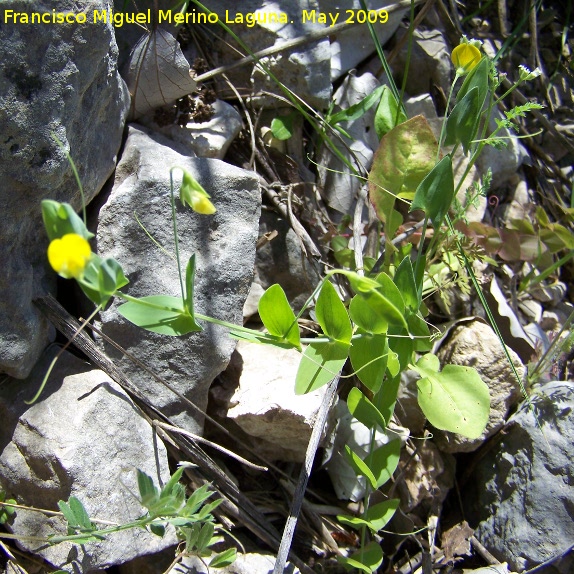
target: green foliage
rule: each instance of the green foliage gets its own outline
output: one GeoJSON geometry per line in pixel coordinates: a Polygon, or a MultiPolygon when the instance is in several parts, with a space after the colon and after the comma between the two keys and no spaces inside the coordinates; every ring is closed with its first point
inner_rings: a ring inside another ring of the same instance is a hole
{"type": "Polygon", "coordinates": [[[396,250],[391,241],[403,221],[401,213],[394,208],[397,201],[412,200],[419,185],[435,166],[437,153],[437,143],[433,133],[426,119],[419,115],[396,126],[382,137],[378,148],[374,155],[372,167],[368,179],[370,200],[379,218],[385,225],[385,269],[389,270],[392,255],[396,250]]]}
{"type": "Polygon", "coordinates": [[[273,119],[270,127],[273,137],[279,140],[286,140],[292,137],[293,133],[293,124],[295,111],[287,116],[281,116],[273,119]]]}
{"type": "Polygon", "coordinates": [[[93,255],[86,267],[83,277],[78,279],[78,283],[86,296],[97,305],[104,307],[117,291],[129,283],[128,279],[124,275],[123,270],[119,263],[113,258],[101,259],[98,255],[93,255]]]}
{"type": "Polygon", "coordinates": [[[326,281],[322,287],[317,300],[316,309],[317,319],[328,339],[327,341],[311,342],[305,350],[296,376],[295,387],[296,394],[304,394],[317,389],[331,381],[340,371],[347,360],[351,343],[352,330],[347,311],[330,282],[326,281]]]}
{"type": "Polygon", "coordinates": [[[447,214],[455,194],[452,161],[450,155],[447,155],[435,165],[429,173],[418,186],[409,211],[420,209],[424,211],[426,216],[431,219],[435,227],[439,228],[447,214]]]}
{"type": "Polygon", "coordinates": [[[458,142],[462,144],[465,153],[468,153],[470,145],[475,136],[477,122],[480,116],[479,101],[479,88],[475,86],[457,103],[448,118],[446,126],[446,135],[444,145],[451,146],[458,142]]]}
{"type": "Polygon", "coordinates": [[[353,121],[358,119],[364,115],[369,109],[380,102],[385,86],[379,86],[359,102],[349,107],[334,114],[326,116],[326,122],[332,126],[334,126],[344,121],[353,121]]]}
{"type": "Polygon", "coordinates": [[[421,379],[417,382],[419,403],[425,415],[431,424],[440,429],[460,434],[471,439],[478,438],[482,433],[488,421],[490,410],[490,398],[488,386],[482,381],[476,370],[470,367],[455,365],[447,365],[439,372],[440,365],[437,357],[429,353],[423,356],[416,364],[410,366],[421,375],[421,379]]]}
{"type": "Polygon", "coordinates": [[[379,544],[375,541],[372,541],[367,544],[359,551],[353,554],[349,557],[337,556],[337,561],[350,570],[354,568],[366,573],[371,574],[377,571],[378,567],[382,564],[383,558],[383,553],[379,544]]]}
{"type": "Polygon", "coordinates": [[[301,348],[299,330],[296,318],[289,304],[285,293],[283,289],[280,285],[276,284],[268,288],[262,296],[258,305],[258,310],[261,320],[269,333],[277,338],[277,343],[283,342],[297,348],[301,348]]]}
{"type": "MultiPolygon", "coordinates": [[[[369,197],[384,230],[385,239],[383,273],[371,274],[375,261],[365,256],[363,270],[355,269],[355,257],[344,234],[350,218],[339,226],[330,244],[340,268],[330,271],[317,290],[315,315],[321,331],[315,339],[301,339],[296,316],[281,286],[273,285],[261,296],[259,314],[267,333],[260,332],[194,313],[195,257],[189,258],[184,281],[181,275],[172,185],[172,202],[175,243],[182,296],[153,295],[136,299],[119,291],[128,282],[118,262],[93,256],[78,282],[88,297],[98,305],[106,305],[113,295],[126,299],[119,312],[134,324],[164,335],[179,335],[202,330],[196,320],[209,321],[229,328],[231,337],[303,351],[294,387],[297,394],[309,393],[332,381],[349,361],[361,386],[350,389],[346,400],[351,415],[371,431],[371,448],[366,455],[345,447],[347,457],[356,474],[367,481],[363,516],[340,516],[341,522],[362,532],[363,547],[349,558],[339,558],[344,566],[373,574],[384,560],[380,544],[367,540],[385,527],[399,506],[396,499],[370,505],[370,494],[388,483],[397,467],[402,443],[397,439],[377,447],[376,433],[386,431],[395,407],[402,372],[409,367],[418,372],[418,401],[423,412],[433,426],[471,438],[480,437],[488,421],[490,406],[489,390],[472,367],[439,364],[438,358],[430,353],[431,339],[423,297],[451,281],[463,291],[476,284],[470,261],[478,250],[512,260],[532,261],[539,274],[533,272],[521,289],[544,280],[570,257],[552,258],[562,250],[574,251],[574,241],[568,229],[540,212],[535,226],[526,221],[513,221],[506,229],[496,230],[483,224],[465,224],[464,210],[456,198],[465,178],[454,181],[452,158],[454,150],[443,156],[442,145],[462,147],[472,166],[485,145],[504,145],[499,130],[514,127],[514,120],[542,106],[532,102],[509,110],[491,134],[487,133],[500,81],[495,65],[487,56],[477,56],[451,107],[455,83],[448,97],[446,117],[438,143],[424,116],[407,119],[396,89],[380,86],[357,104],[326,116],[325,123],[347,135],[340,124],[358,119],[376,104],[374,127],[380,139],[368,179],[369,197]],[[407,210],[423,210],[425,218],[418,247],[397,248],[393,242],[407,210]],[[340,291],[329,280],[336,274],[343,277],[340,291]],[[424,240],[428,226],[434,228],[430,244],[424,240]],[[456,230],[448,215],[454,207],[456,230]],[[354,294],[345,300],[348,285],[354,294]]],[[[212,493],[204,486],[188,498],[180,483],[181,468],[160,491],[144,473],[138,473],[140,495],[147,514],[134,523],[162,536],[168,523],[174,526],[188,549],[203,557],[209,555],[216,534],[211,513],[220,501],[206,502],[212,493]]],[[[46,201],[41,205],[49,239],[73,232],[87,239],[93,237],[69,205],[46,201]]],[[[72,498],[60,506],[68,522],[68,540],[94,540],[114,529],[96,529],[79,500],[72,498]]],[[[206,191],[185,170],[179,198],[198,213],[209,214],[215,211],[206,191]]],[[[326,130],[315,124],[313,118],[294,102],[297,112],[273,119],[271,130],[276,139],[289,139],[295,114],[300,112],[327,142],[326,130]]],[[[209,565],[219,568],[235,558],[234,549],[213,557],[209,565]]],[[[467,204],[485,193],[489,178],[467,191],[467,204]]],[[[469,68],[456,73],[455,84],[469,68]]],[[[536,76],[523,72],[520,81],[536,76]]]]}
{"type": "Polygon", "coordinates": [[[131,300],[118,308],[118,312],[132,323],[149,331],[165,335],[179,336],[194,332],[201,331],[201,327],[196,323],[193,316],[183,307],[181,298],[161,295],[154,295],[131,300]]]}
{"type": "Polygon", "coordinates": [[[51,544],[57,544],[66,541],[82,544],[102,540],[107,536],[119,531],[134,528],[147,528],[153,533],[159,536],[164,536],[168,523],[174,527],[179,538],[185,542],[185,549],[187,553],[205,557],[211,556],[210,565],[216,568],[233,563],[237,551],[233,548],[213,556],[210,547],[218,541],[214,536],[216,527],[211,513],[223,501],[219,499],[207,504],[205,503],[214,493],[207,484],[195,490],[188,499],[183,485],[179,482],[185,469],[182,465],[171,477],[162,489],[156,487],[151,477],[138,469],[137,480],[141,504],[147,511],[141,518],[122,525],[100,528],[92,521],[80,500],[73,496],[66,502],[61,500],[58,505],[66,522],[67,535],[50,535],[47,541],[51,544]]]}
{"type": "Polygon", "coordinates": [[[398,125],[408,120],[407,117],[391,90],[385,84],[382,91],[380,101],[376,111],[374,123],[376,132],[379,140],[390,131],[398,125]]]}
{"type": "Polygon", "coordinates": [[[16,509],[8,505],[12,505],[17,503],[15,499],[10,498],[6,498],[6,492],[0,489],[0,525],[4,524],[10,521],[12,516],[16,513],[16,509]]]}
{"type": "Polygon", "coordinates": [[[95,235],[88,231],[83,221],[75,212],[71,205],[51,200],[43,200],[41,203],[43,221],[49,240],[58,239],[67,234],[72,233],[79,235],[87,240],[91,239],[95,235]]]}
{"type": "Polygon", "coordinates": [[[381,412],[375,406],[357,387],[351,389],[347,398],[347,405],[350,412],[354,417],[356,419],[368,428],[375,428],[377,425],[383,432],[386,428],[386,422],[381,412]]]}

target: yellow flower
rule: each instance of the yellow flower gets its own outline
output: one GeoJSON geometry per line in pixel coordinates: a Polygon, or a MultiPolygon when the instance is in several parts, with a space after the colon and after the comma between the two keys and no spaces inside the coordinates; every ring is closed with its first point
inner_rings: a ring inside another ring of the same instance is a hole
{"type": "Polygon", "coordinates": [[[180,199],[183,204],[188,204],[195,212],[205,215],[209,215],[215,213],[216,209],[210,200],[210,196],[203,188],[199,182],[186,170],[182,168],[178,168],[183,171],[182,183],[180,189],[180,199]]]}
{"type": "Polygon", "coordinates": [[[453,49],[451,56],[451,60],[456,68],[459,75],[465,75],[475,67],[480,61],[482,56],[480,50],[472,44],[463,42],[453,49]]]}
{"type": "Polygon", "coordinates": [[[201,214],[208,215],[212,214],[216,212],[216,208],[208,198],[208,196],[202,194],[196,193],[191,196],[190,201],[190,205],[194,211],[201,214]]]}
{"type": "Polygon", "coordinates": [[[73,233],[65,234],[62,238],[52,240],[48,248],[47,254],[50,265],[59,275],[67,279],[72,278],[78,279],[82,274],[92,254],[90,246],[87,240],[78,234],[73,233]]]}

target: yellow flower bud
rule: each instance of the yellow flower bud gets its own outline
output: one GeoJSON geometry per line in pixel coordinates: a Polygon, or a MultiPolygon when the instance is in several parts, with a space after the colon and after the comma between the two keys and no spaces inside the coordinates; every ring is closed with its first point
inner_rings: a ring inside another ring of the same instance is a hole
{"type": "Polygon", "coordinates": [[[192,209],[198,213],[205,215],[209,215],[216,212],[216,208],[209,199],[207,195],[196,193],[191,196],[190,200],[192,209]]]}
{"type": "Polygon", "coordinates": [[[198,181],[186,170],[180,167],[183,173],[182,183],[180,189],[180,200],[185,205],[189,205],[195,212],[205,215],[209,215],[215,213],[216,209],[209,199],[210,197],[198,181]]]}
{"type": "Polygon", "coordinates": [[[92,254],[90,246],[87,240],[78,234],[70,233],[65,235],[61,238],[52,240],[48,248],[47,254],[50,265],[59,275],[67,279],[72,278],[80,279],[92,254]]]}
{"type": "Polygon", "coordinates": [[[480,61],[482,57],[479,49],[472,44],[463,42],[453,49],[451,56],[451,60],[456,68],[459,75],[465,75],[475,67],[480,61]]]}

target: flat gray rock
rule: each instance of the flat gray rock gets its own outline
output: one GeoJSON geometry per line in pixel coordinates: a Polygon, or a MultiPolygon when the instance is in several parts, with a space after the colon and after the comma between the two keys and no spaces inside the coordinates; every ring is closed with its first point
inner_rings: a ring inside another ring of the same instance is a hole
{"type": "MultiPolygon", "coordinates": [[[[56,511],[58,500],[67,501],[72,494],[81,501],[91,518],[123,524],[142,516],[145,512],[139,503],[136,468],[153,477],[156,487],[170,479],[165,446],[156,437],[152,428],[122,389],[105,374],[66,352],[60,358],[39,401],[31,406],[24,404],[37,390],[55,351],[41,359],[26,382],[11,380],[0,386],[0,487],[21,504],[56,511]]],[[[21,540],[18,544],[26,550],[38,554],[54,566],[75,572],[87,572],[119,564],[140,556],[156,552],[176,543],[175,534],[171,530],[163,539],[141,529],[131,529],[109,535],[101,542],[76,545],[67,542],[52,546],[40,542],[21,540]]],[[[47,517],[36,512],[17,510],[14,519],[7,527],[18,536],[46,537],[51,534],[65,534],[65,524],[60,516],[47,517]]]]}
{"type": "MultiPolygon", "coordinates": [[[[80,25],[33,25],[7,23],[0,26],[0,52],[2,56],[2,72],[0,78],[0,209],[3,215],[2,229],[0,233],[0,258],[4,264],[0,279],[0,370],[17,378],[26,377],[53,333],[51,328],[30,301],[55,290],[56,275],[48,267],[46,258],[47,238],[42,226],[40,202],[46,198],[69,202],[78,210],[81,206],[80,194],[67,158],[52,137],[54,133],[77,164],[87,203],[97,194],[113,171],[129,104],[129,94],[117,71],[117,52],[112,24],[101,23],[80,25]]],[[[72,5],[75,13],[107,8],[104,0],[79,0],[72,5]]],[[[32,4],[8,0],[2,2],[2,8],[32,13],[32,4]]],[[[71,7],[70,1],[54,0],[48,8],[67,13],[71,7]]]]}
{"type": "MultiPolygon", "coordinates": [[[[472,473],[472,478],[463,490],[464,506],[471,526],[477,526],[476,535],[480,542],[500,560],[508,562],[513,571],[529,570],[567,550],[574,543],[574,457],[571,450],[574,440],[574,382],[553,381],[537,387],[530,397],[541,429],[529,407],[525,402],[509,420],[503,439],[481,458],[472,473]]],[[[539,571],[545,574],[570,574],[574,568],[574,557],[571,553],[539,571]]]]}
{"type": "MultiPolygon", "coordinates": [[[[218,160],[184,157],[165,144],[170,142],[161,136],[152,136],[131,125],[112,192],[100,212],[97,236],[99,255],[117,258],[131,283],[121,291],[135,297],[162,295],[181,296],[176,262],[154,244],[136,220],[136,216],[152,237],[170,253],[174,253],[170,198],[170,167],[179,165],[189,170],[211,196],[217,211],[214,215],[198,215],[178,200],[181,171],[175,171],[177,218],[183,271],[192,253],[196,259],[195,312],[242,325],[242,309],[252,281],[261,200],[258,180],[254,175],[218,160]]],[[[207,402],[208,389],[213,380],[227,365],[235,345],[225,328],[204,323],[205,331],[178,337],[156,334],[135,326],[119,315],[117,301],[101,314],[102,330],[110,337],[188,398],[204,413],[207,402]]],[[[164,413],[189,431],[202,433],[204,417],[109,345],[104,343],[105,350],[164,413]]]]}

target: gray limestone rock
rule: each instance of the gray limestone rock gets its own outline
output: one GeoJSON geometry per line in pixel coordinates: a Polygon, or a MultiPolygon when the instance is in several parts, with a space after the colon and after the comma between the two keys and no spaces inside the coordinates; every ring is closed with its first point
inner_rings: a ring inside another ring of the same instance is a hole
{"type": "MultiPolygon", "coordinates": [[[[571,450],[574,439],[574,382],[553,381],[539,386],[530,397],[536,418],[527,403],[523,403],[516,413],[510,417],[502,440],[484,455],[473,470],[471,481],[463,489],[465,511],[472,526],[477,525],[476,535],[480,542],[501,561],[507,561],[514,572],[533,568],[567,550],[574,543],[574,458],[571,450]]],[[[570,574],[574,568],[574,554],[570,553],[538,571],[542,574],[570,574]]]]}
{"type": "MultiPolygon", "coordinates": [[[[387,14],[388,18],[385,22],[375,11],[393,4],[390,0],[377,1],[371,0],[366,0],[367,12],[363,8],[361,0],[318,0],[320,11],[326,15],[333,15],[333,18],[337,18],[337,24],[354,22],[358,25],[331,36],[331,77],[333,81],[339,78],[345,73],[359,65],[364,59],[375,52],[375,47],[367,26],[366,20],[371,22],[378,39],[382,47],[394,35],[402,19],[408,11],[408,8],[387,14]]],[[[331,22],[331,18],[328,16],[326,21],[331,22]]]]}
{"type": "MultiPolygon", "coordinates": [[[[242,41],[254,52],[274,46],[324,28],[322,24],[310,21],[303,22],[302,8],[311,10],[320,8],[315,0],[302,3],[295,0],[286,0],[279,3],[268,0],[248,0],[232,5],[225,0],[212,0],[209,5],[210,9],[218,14],[220,20],[228,25],[236,34],[240,33],[242,41]],[[247,14],[254,15],[255,21],[252,25],[246,21],[247,14]],[[243,23],[239,23],[239,18],[243,18],[243,23]]],[[[261,61],[275,77],[312,107],[323,109],[328,106],[331,95],[330,63],[331,55],[329,39],[326,37],[309,43],[262,58],[261,61]]],[[[284,99],[284,94],[267,72],[254,65],[246,65],[228,72],[229,80],[236,85],[247,86],[251,83],[254,92],[267,92],[280,95],[284,99]]],[[[236,48],[226,48],[226,42],[217,42],[212,46],[219,65],[231,64],[237,60],[236,48]]],[[[264,96],[261,101],[272,107],[283,105],[282,100],[275,97],[264,96]]],[[[237,46],[235,40],[226,34],[225,39],[233,46],[237,46]]],[[[228,85],[221,83],[222,90],[229,91],[228,85]]],[[[240,51],[244,51],[242,47],[238,47],[240,51]]]]}
{"type": "MultiPolygon", "coordinates": [[[[99,255],[117,258],[131,283],[123,291],[134,297],[157,295],[182,296],[176,262],[154,244],[141,226],[170,253],[174,253],[170,198],[170,167],[183,166],[199,181],[210,195],[218,211],[213,215],[199,215],[176,199],[181,261],[184,269],[192,253],[196,258],[195,294],[195,312],[242,325],[242,308],[252,281],[261,200],[258,180],[254,175],[218,160],[186,157],[172,150],[173,143],[159,135],[149,135],[131,125],[122,158],[118,166],[114,188],[100,212],[97,236],[99,255]]],[[[176,337],[149,332],[130,323],[119,314],[117,301],[101,314],[102,330],[110,337],[197,405],[199,413],[109,345],[104,343],[105,350],[143,391],[174,421],[193,432],[201,433],[209,386],[213,380],[227,365],[235,345],[225,328],[204,323],[205,331],[176,337]]],[[[175,170],[174,177],[176,197],[181,179],[181,170],[175,170]]]]}
{"type": "Polygon", "coordinates": [[[265,289],[276,283],[282,286],[293,309],[298,313],[312,293],[320,279],[316,270],[302,251],[300,241],[288,222],[273,212],[263,211],[260,220],[259,235],[271,234],[277,231],[277,236],[257,249],[256,257],[256,276],[255,281],[265,289]]]}
{"type": "MultiPolygon", "coordinates": [[[[117,52],[112,25],[101,22],[94,24],[89,19],[87,24],[18,24],[7,22],[0,27],[0,50],[3,62],[0,77],[0,208],[3,215],[0,248],[3,271],[0,278],[0,370],[18,378],[26,377],[52,334],[51,328],[31,303],[32,299],[54,290],[55,274],[47,269],[46,255],[47,238],[42,228],[40,201],[46,198],[69,202],[79,210],[81,199],[72,170],[64,153],[53,138],[58,137],[77,165],[87,202],[93,198],[113,171],[129,103],[129,94],[116,69],[117,52]]],[[[107,7],[105,0],[55,0],[49,4],[56,12],[89,12],[107,7]]],[[[8,0],[2,3],[2,8],[32,14],[32,4],[24,1],[8,0]]]]}
{"type": "MultiPolygon", "coordinates": [[[[165,483],[170,478],[165,447],[156,437],[151,427],[121,388],[104,373],[91,367],[69,353],[64,353],[60,358],[39,401],[30,407],[24,403],[38,389],[54,351],[39,361],[25,382],[12,379],[0,387],[0,416],[3,422],[0,428],[0,487],[21,504],[56,511],[58,501],[74,496],[82,502],[91,518],[123,524],[142,515],[144,511],[137,499],[136,468],[153,477],[156,485],[165,483]]],[[[54,566],[76,572],[87,572],[122,563],[139,556],[156,552],[176,543],[174,532],[170,530],[163,539],[141,529],[133,529],[108,535],[105,540],[79,545],[66,542],[51,546],[32,540],[20,540],[19,545],[24,549],[38,554],[54,566]]],[[[10,531],[20,536],[33,536],[43,538],[51,534],[66,534],[62,518],[19,509],[8,526],[10,531]]]]}

